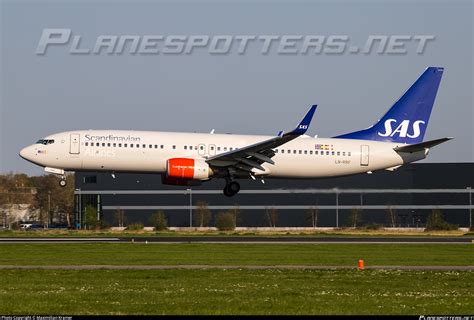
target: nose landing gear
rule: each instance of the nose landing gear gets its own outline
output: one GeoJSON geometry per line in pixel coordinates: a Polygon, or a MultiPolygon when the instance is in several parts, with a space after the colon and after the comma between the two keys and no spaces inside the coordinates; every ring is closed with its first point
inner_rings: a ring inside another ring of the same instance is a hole
{"type": "Polygon", "coordinates": [[[65,177],[63,175],[59,181],[60,188],[61,187],[65,187],[67,185],[67,181],[65,177]]]}
{"type": "Polygon", "coordinates": [[[240,191],[240,185],[238,182],[234,181],[228,181],[226,184],[226,185],[223,190],[225,196],[230,197],[234,196],[236,194],[240,191]]]}

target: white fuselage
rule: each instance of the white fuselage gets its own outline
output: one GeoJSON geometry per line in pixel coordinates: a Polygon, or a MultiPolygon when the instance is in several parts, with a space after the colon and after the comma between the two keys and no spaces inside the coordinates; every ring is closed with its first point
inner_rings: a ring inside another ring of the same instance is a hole
{"type": "MultiPolygon", "coordinates": [[[[167,160],[173,158],[184,158],[203,159],[272,138],[269,136],[163,132],[102,130],[89,130],[65,132],[51,135],[43,139],[53,141],[46,144],[37,143],[23,149],[20,154],[24,158],[40,166],[68,171],[150,172],[157,173],[166,173],[167,160]]],[[[391,168],[422,159],[426,157],[427,151],[400,154],[392,149],[403,144],[362,140],[325,138],[314,138],[304,135],[274,149],[276,153],[272,159],[276,164],[263,163],[265,171],[255,170],[255,174],[276,178],[311,178],[340,176],[391,168]]]]}

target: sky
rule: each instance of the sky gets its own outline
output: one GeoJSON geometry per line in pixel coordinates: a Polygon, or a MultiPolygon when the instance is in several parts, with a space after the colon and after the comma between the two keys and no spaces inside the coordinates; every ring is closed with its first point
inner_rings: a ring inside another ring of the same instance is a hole
{"type": "Polygon", "coordinates": [[[470,162],[474,160],[473,49],[473,5],[471,1],[342,1],[82,1],[24,1],[0,0],[0,172],[24,172],[31,175],[43,174],[41,169],[17,156],[20,149],[49,134],[76,129],[119,129],[169,131],[204,132],[276,135],[278,131],[292,129],[313,103],[319,105],[308,134],[329,137],[368,127],[379,119],[428,66],[443,66],[445,71],[424,140],[450,136],[456,139],[431,150],[427,162],[470,162]],[[233,52],[223,55],[210,54],[206,48],[195,50],[190,54],[104,54],[74,55],[69,53],[70,45],[50,46],[44,55],[35,54],[43,30],[49,28],[71,29],[73,35],[81,35],[83,48],[92,47],[98,36],[105,35],[209,35],[348,35],[349,43],[362,47],[370,35],[434,35],[434,40],[428,43],[423,53],[418,55],[410,44],[406,54],[375,53],[365,54],[277,54],[276,49],[262,55],[257,45],[243,54],[233,52]]]}

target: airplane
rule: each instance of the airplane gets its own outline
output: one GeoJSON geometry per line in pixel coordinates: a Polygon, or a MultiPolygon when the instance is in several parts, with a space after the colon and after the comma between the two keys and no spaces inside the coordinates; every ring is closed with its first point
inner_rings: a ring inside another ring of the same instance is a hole
{"type": "Polygon", "coordinates": [[[444,69],[440,67],[428,67],[407,91],[399,98],[382,118],[369,128],[329,138],[318,138],[305,135],[318,105],[313,105],[295,129],[288,132],[281,131],[275,136],[222,134],[210,133],[163,132],[108,130],[88,130],[63,132],[50,135],[21,150],[20,157],[44,168],[45,172],[60,175],[60,186],[66,186],[65,171],[109,171],[114,178],[117,172],[148,173],[160,173],[164,184],[183,186],[193,186],[212,179],[225,179],[224,195],[231,197],[240,191],[239,179],[259,179],[264,183],[266,178],[314,178],[333,177],[363,173],[371,173],[377,170],[394,170],[405,164],[426,158],[431,148],[453,138],[449,137],[428,141],[423,140],[444,69]]]}

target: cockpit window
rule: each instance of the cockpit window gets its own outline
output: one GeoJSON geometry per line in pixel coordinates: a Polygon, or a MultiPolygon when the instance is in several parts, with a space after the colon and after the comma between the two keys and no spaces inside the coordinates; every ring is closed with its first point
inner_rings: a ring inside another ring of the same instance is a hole
{"type": "Polygon", "coordinates": [[[48,144],[52,144],[54,143],[54,139],[41,139],[39,140],[35,143],[40,144],[46,145],[48,144]]]}

